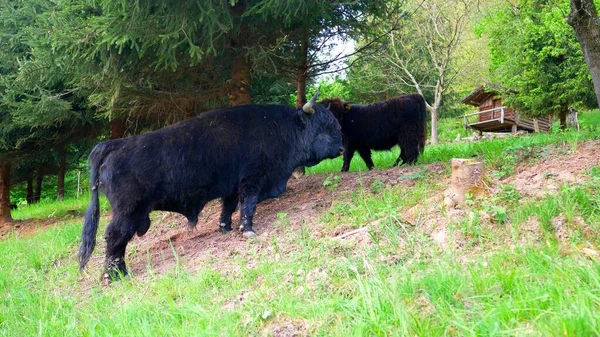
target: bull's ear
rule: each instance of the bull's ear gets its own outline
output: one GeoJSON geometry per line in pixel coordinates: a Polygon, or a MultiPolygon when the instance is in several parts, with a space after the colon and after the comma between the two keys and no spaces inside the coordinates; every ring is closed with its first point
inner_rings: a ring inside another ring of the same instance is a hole
{"type": "Polygon", "coordinates": [[[349,109],[350,111],[351,105],[352,104],[347,103],[345,103],[344,106],[344,110],[348,111],[349,109]]]}

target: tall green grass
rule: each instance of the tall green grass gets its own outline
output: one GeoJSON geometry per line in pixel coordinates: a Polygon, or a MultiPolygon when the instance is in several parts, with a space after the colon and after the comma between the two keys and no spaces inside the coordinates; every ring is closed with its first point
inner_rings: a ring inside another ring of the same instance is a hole
{"type": "Polygon", "coordinates": [[[326,238],[314,238],[306,227],[288,231],[286,237],[262,242],[247,242],[247,254],[235,254],[227,261],[208,263],[193,274],[186,272],[188,263],[183,259],[163,275],[118,282],[109,287],[95,286],[91,289],[81,289],[73,256],[77,244],[80,225],[67,223],[27,238],[12,238],[0,244],[0,336],[113,336],[200,335],[205,336],[266,335],[278,328],[296,329],[307,335],[349,336],[532,335],[588,336],[600,334],[600,264],[579,254],[566,254],[553,244],[539,246],[534,242],[515,248],[495,249],[473,255],[454,250],[442,250],[416,228],[405,229],[393,222],[385,222],[371,234],[378,244],[359,246],[326,238]],[[239,268],[229,272],[219,271],[218,265],[231,262],[239,268]]]}
{"type": "MultiPolygon", "coordinates": [[[[18,220],[54,218],[59,219],[67,217],[79,217],[83,215],[90,201],[90,194],[88,193],[80,196],[79,198],[75,197],[66,198],[61,201],[52,201],[47,199],[43,200],[38,203],[30,205],[22,206],[11,212],[13,219],[18,220]]],[[[100,199],[101,212],[105,212],[111,208],[105,197],[101,194],[100,199]]]]}

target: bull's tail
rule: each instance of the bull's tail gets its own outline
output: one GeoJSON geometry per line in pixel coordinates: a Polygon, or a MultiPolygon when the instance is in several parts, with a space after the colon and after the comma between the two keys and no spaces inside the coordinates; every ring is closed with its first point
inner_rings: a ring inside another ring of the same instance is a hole
{"type": "Polygon", "coordinates": [[[427,117],[425,101],[422,95],[418,95],[418,103],[419,115],[417,123],[417,129],[421,134],[418,141],[419,151],[422,154],[425,148],[427,137],[427,125],[426,121],[427,117]]]}
{"type": "Polygon", "coordinates": [[[80,270],[82,270],[88,262],[95,247],[96,241],[96,235],[98,228],[100,211],[99,210],[99,170],[107,154],[114,150],[116,141],[111,141],[99,144],[91,151],[89,158],[90,172],[91,200],[85,213],[84,218],[84,225],[82,231],[82,240],[78,255],[80,270]]]}

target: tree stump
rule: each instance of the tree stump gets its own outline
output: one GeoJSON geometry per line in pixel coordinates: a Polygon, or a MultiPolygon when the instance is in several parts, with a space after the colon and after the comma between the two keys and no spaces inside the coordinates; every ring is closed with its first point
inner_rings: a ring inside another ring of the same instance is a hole
{"type": "Polygon", "coordinates": [[[466,200],[466,194],[468,193],[475,196],[479,196],[486,193],[486,191],[483,180],[483,166],[481,162],[470,159],[452,159],[451,163],[452,169],[450,184],[449,188],[444,192],[444,203],[447,208],[453,208],[462,205],[466,200]]]}

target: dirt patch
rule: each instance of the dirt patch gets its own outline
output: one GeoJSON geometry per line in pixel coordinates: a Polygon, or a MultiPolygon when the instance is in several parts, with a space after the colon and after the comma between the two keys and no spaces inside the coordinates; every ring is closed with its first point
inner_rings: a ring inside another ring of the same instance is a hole
{"type": "MultiPolygon", "coordinates": [[[[278,198],[267,200],[259,204],[254,219],[254,228],[258,236],[255,240],[246,240],[237,229],[240,217],[237,211],[233,216],[232,232],[225,234],[217,232],[221,204],[217,201],[210,202],[201,213],[197,227],[191,231],[186,228],[187,220],[181,215],[165,212],[156,212],[152,214],[152,227],[143,237],[136,237],[129,243],[127,260],[130,269],[136,278],[143,278],[153,274],[160,274],[170,269],[176,264],[185,264],[186,270],[192,271],[204,267],[208,261],[219,261],[219,269],[224,272],[238,272],[239,266],[229,261],[234,256],[249,257],[250,249],[255,253],[269,249],[271,237],[281,237],[286,229],[297,231],[303,226],[307,226],[312,236],[335,236],[343,233],[332,234],[320,232],[318,221],[319,216],[330,209],[333,201],[345,198],[353,191],[361,188],[370,193],[373,184],[387,188],[397,185],[409,188],[415,185],[415,180],[430,172],[439,173],[446,169],[445,164],[438,163],[425,166],[401,167],[363,172],[309,175],[299,179],[290,179],[285,193],[278,198]],[[326,179],[336,184],[335,188],[322,186],[326,179]],[[286,213],[284,217],[278,215],[286,213]]],[[[104,240],[99,240],[96,252],[88,265],[89,275],[83,277],[83,283],[91,282],[95,283],[102,267],[104,248],[104,240]]],[[[368,232],[343,239],[359,245],[369,241],[368,232]]],[[[287,248],[293,249],[292,242],[287,248]]],[[[252,267],[251,262],[245,267],[252,267]]]]}
{"type": "Polygon", "coordinates": [[[306,321],[298,319],[293,320],[289,318],[285,317],[279,317],[266,324],[260,336],[279,337],[291,337],[310,336],[311,334],[308,328],[308,324],[306,321]]]}
{"type": "Polygon", "coordinates": [[[578,145],[576,152],[572,152],[570,147],[565,146],[559,147],[551,147],[546,151],[541,152],[543,156],[542,160],[531,163],[523,163],[518,166],[515,174],[501,181],[501,184],[514,184],[518,193],[527,197],[542,197],[547,194],[551,194],[556,193],[564,184],[571,185],[582,181],[586,170],[600,165],[600,141],[589,141],[578,145]]]}

